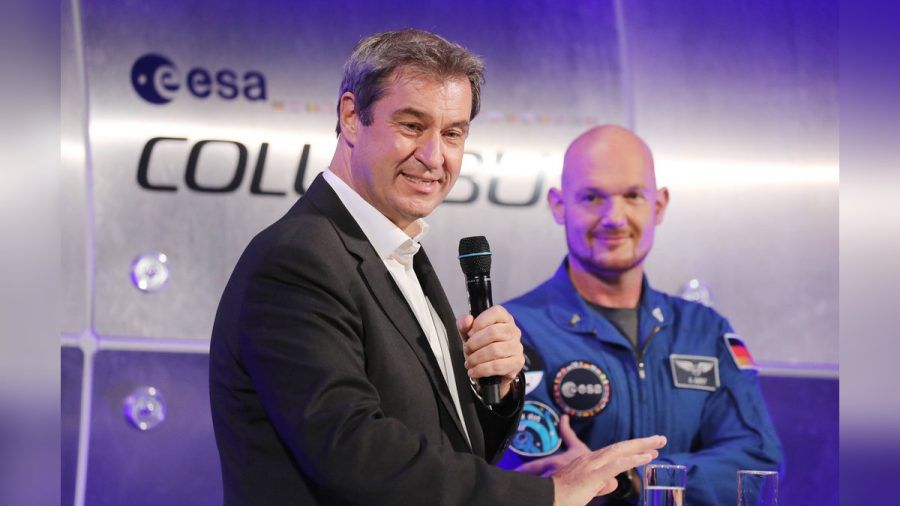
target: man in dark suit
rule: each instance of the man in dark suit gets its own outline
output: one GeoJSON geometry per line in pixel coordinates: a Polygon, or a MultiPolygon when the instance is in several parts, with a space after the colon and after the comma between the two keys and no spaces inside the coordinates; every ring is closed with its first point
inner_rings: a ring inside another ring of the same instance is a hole
{"type": "Polygon", "coordinates": [[[463,48],[425,31],[405,30],[374,35],[360,42],[346,64],[338,107],[338,144],[330,165],[286,215],[254,238],[239,261],[221,299],[214,326],[210,354],[210,392],[214,427],[221,460],[226,504],[580,504],[615,488],[615,474],[653,459],[665,438],[654,437],[622,443],[588,454],[550,479],[508,472],[492,466],[517,423],[524,396],[519,376],[524,362],[519,329],[501,306],[457,320],[419,241],[428,228],[423,219],[445,198],[458,176],[469,123],[479,110],[483,63],[463,48]],[[489,408],[480,399],[476,379],[488,376],[501,376],[501,404],[489,408]]]}

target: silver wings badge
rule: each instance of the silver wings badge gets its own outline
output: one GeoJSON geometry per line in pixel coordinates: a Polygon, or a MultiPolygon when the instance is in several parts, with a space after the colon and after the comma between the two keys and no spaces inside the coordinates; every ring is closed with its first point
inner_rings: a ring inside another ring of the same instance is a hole
{"type": "Polygon", "coordinates": [[[676,388],[682,388],[715,391],[720,385],[717,357],[710,356],[670,354],[670,361],[673,383],[676,388]]]}
{"type": "Polygon", "coordinates": [[[690,373],[694,376],[700,376],[711,371],[715,365],[713,362],[702,362],[696,363],[689,360],[675,360],[675,364],[681,369],[690,373]]]}

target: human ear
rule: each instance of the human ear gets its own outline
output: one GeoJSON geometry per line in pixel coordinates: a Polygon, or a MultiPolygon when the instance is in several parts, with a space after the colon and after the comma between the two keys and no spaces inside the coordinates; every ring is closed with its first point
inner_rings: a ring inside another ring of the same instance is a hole
{"type": "Polygon", "coordinates": [[[350,92],[345,92],[339,99],[340,108],[339,109],[339,121],[341,130],[341,134],[351,146],[355,144],[359,128],[359,118],[355,103],[355,96],[350,92]]]}
{"type": "Polygon", "coordinates": [[[556,188],[550,188],[547,195],[547,200],[555,221],[557,224],[564,225],[565,221],[565,204],[564,204],[561,190],[556,188]]]}
{"type": "Polygon", "coordinates": [[[656,204],[655,209],[655,221],[656,225],[661,224],[663,220],[665,212],[669,202],[669,190],[665,187],[661,187],[657,192],[656,204]]]}

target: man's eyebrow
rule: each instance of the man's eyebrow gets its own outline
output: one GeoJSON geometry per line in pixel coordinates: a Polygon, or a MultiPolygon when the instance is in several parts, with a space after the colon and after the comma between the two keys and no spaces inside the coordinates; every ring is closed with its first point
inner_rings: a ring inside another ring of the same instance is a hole
{"type": "Polygon", "coordinates": [[[471,123],[467,120],[460,120],[449,125],[445,128],[459,128],[467,132],[471,123]]]}
{"type": "Polygon", "coordinates": [[[392,113],[391,117],[395,119],[400,116],[405,115],[410,115],[415,117],[423,121],[431,120],[431,116],[427,113],[418,109],[411,107],[408,107],[395,111],[392,113]]]}
{"type": "MultiPolygon", "coordinates": [[[[605,196],[609,196],[610,192],[602,188],[593,186],[588,186],[590,187],[585,187],[578,190],[578,194],[597,194],[605,196]]],[[[648,186],[641,184],[637,185],[632,185],[625,188],[621,193],[629,193],[634,192],[639,193],[643,193],[647,190],[648,186]]]]}
{"type": "Polygon", "coordinates": [[[633,185],[629,187],[628,187],[626,191],[633,191],[641,193],[647,190],[647,186],[643,184],[636,184],[638,185],[633,185]]]}
{"type": "MultiPolygon", "coordinates": [[[[433,119],[431,115],[421,110],[411,107],[407,107],[393,112],[391,116],[393,120],[401,116],[406,115],[412,116],[422,121],[429,122],[433,119]]],[[[470,124],[469,120],[460,120],[449,125],[444,128],[459,128],[465,131],[468,131],[470,124]]]]}

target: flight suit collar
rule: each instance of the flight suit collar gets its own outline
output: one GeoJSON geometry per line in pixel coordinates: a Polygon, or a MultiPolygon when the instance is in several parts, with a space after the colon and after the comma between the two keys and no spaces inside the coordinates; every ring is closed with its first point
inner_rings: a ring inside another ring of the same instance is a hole
{"type": "MultiPolygon", "coordinates": [[[[582,334],[592,334],[604,341],[631,348],[631,343],[615,329],[611,323],[589,307],[573,285],[569,277],[567,260],[564,259],[560,266],[548,282],[554,303],[550,307],[550,316],[556,325],[567,331],[582,334]]],[[[642,339],[651,333],[656,326],[664,328],[671,325],[673,320],[672,308],[665,295],[651,288],[644,274],[639,305],[639,334],[642,339]]]]}

